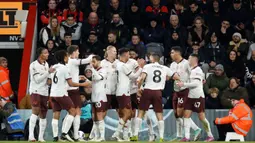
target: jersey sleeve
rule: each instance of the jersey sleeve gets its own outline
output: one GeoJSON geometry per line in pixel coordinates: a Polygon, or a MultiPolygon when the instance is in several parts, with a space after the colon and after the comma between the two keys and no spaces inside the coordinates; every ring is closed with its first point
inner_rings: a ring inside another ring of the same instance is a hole
{"type": "Polygon", "coordinates": [[[167,76],[171,77],[175,74],[174,73],[170,68],[166,67],[165,66],[166,74],[167,76]]]}
{"type": "Polygon", "coordinates": [[[68,69],[66,67],[64,71],[63,69],[64,73],[64,76],[66,80],[71,79],[71,75],[68,69]]]}
{"type": "Polygon", "coordinates": [[[47,71],[43,72],[39,71],[37,67],[36,68],[36,64],[32,63],[30,66],[30,73],[35,82],[38,83],[42,82],[44,79],[48,77],[49,73],[47,71]]]}
{"type": "Polygon", "coordinates": [[[148,67],[149,66],[145,65],[142,70],[142,73],[144,73],[148,74],[148,67]]]}
{"type": "Polygon", "coordinates": [[[198,70],[193,70],[191,73],[190,78],[192,79],[196,79],[202,81],[204,78],[204,73],[202,71],[198,70]]]}
{"type": "Polygon", "coordinates": [[[132,72],[132,70],[128,68],[125,64],[123,64],[121,69],[126,76],[127,74],[127,76],[131,74],[132,72]]]}
{"type": "Polygon", "coordinates": [[[104,71],[103,70],[97,71],[93,68],[91,68],[92,72],[92,80],[103,80],[105,77],[104,71]]]}

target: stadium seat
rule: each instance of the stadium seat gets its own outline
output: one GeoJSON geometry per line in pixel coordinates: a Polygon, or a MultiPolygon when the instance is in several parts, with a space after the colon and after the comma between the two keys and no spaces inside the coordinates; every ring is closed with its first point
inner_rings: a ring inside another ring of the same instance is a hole
{"type": "Polygon", "coordinates": [[[244,136],[236,133],[234,132],[227,132],[226,138],[225,141],[236,140],[241,140],[239,141],[244,142],[244,136]]]}

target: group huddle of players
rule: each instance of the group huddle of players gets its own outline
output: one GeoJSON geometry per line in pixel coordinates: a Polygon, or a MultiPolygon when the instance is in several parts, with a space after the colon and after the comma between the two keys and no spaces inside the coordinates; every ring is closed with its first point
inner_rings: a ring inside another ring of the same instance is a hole
{"type": "Polygon", "coordinates": [[[170,68],[159,64],[160,56],[153,53],[149,55],[149,64],[146,64],[145,59],[137,59],[137,55],[135,51],[131,51],[125,48],[119,49],[117,57],[116,47],[108,46],[105,52],[105,59],[101,60],[100,56],[92,55],[85,59],[79,59],[79,50],[77,46],[69,46],[67,51],[62,50],[55,53],[56,64],[49,68],[47,61],[49,53],[47,49],[43,48],[39,48],[37,52],[39,58],[30,65],[30,89],[32,108],[32,113],[29,123],[29,141],[36,141],[34,134],[34,130],[37,118],[40,117],[39,126],[39,134],[38,141],[45,142],[44,138],[44,134],[46,127],[46,116],[48,108],[47,104],[50,99],[53,111],[52,127],[53,135],[53,141],[64,140],[73,142],[80,141],[84,141],[78,134],[80,124],[81,106],[79,88],[80,86],[87,87],[92,87],[91,101],[93,102],[93,126],[88,140],[98,142],[105,141],[105,125],[104,120],[107,109],[116,109],[119,116],[119,122],[116,132],[112,135],[112,139],[119,141],[138,141],[138,133],[142,123],[142,119],[145,115],[149,128],[149,141],[155,141],[156,137],[153,132],[153,127],[151,126],[150,117],[146,116],[146,112],[152,105],[158,121],[159,140],[161,143],[164,139],[164,127],[162,100],[162,91],[165,87],[166,80],[174,80],[173,107],[175,112],[177,131],[177,135],[175,140],[183,141],[198,140],[201,134],[201,129],[190,119],[192,112],[197,112],[200,119],[208,135],[206,141],[213,141],[214,138],[211,132],[210,125],[205,116],[205,102],[203,88],[204,74],[198,64],[198,56],[195,54],[191,54],[188,60],[182,58],[181,48],[177,47],[173,47],[170,54],[173,61],[170,68]],[[92,72],[92,77],[91,81],[84,76],[79,75],[79,65],[89,64],[92,72]],[[58,124],[61,110],[65,110],[68,112],[63,121],[61,135],[59,139],[58,135],[58,124]],[[67,134],[73,124],[73,138],[67,134]],[[194,136],[191,140],[190,133],[190,129],[194,129],[194,136]],[[80,79],[85,82],[79,83],[80,79]],[[138,114],[136,116],[136,110],[138,110],[138,114]]]}

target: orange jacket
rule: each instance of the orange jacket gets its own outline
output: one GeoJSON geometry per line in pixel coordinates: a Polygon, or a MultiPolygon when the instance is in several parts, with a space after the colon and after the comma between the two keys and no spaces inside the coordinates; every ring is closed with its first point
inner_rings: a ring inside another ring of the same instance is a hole
{"type": "Polygon", "coordinates": [[[0,66],[0,96],[6,98],[4,99],[9,100],[9,98],[13,93],[10,82],[9,77],[9,70],[0,66]]]}
{"type": "Polygon", "coordinates": [[[231,123],[232,126],[236,133],[246,136],[252,126],[252,112],[249,106],[246,104],[245,103],[243,99],[241,99],[236,105],[234,108],[229,111],[229,115],[225,117],[221,118],[216,118],[215,123],[218,124],[227,124],[231,123]]]}

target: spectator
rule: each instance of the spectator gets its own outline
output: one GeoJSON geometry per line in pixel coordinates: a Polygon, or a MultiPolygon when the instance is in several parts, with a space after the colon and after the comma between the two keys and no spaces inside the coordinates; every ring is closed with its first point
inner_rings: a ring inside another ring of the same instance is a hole
{"type": "Polygon", "coordinates": [[[133,26],[134,27],[139,27],[137,28],[143,27],[144,24],[143,21],[144,23],[143,18],[143,13],[142,13],[140,5],[138,0],[132,0],[131,5],[130,5],[128,10],[127,11],[126,15],[126,19],[125,21],[130,31],[132,31],[133,26]]]}
{"type": "Polygon", "coordinates": [[[155,19],[151,19],[151,20],[148,27],[144,30],[144,40],[145,44],[152,43],[152,42],[157,43],[161,43],[163,42],[164,30],[160,24],[159,26],[159,22],[155,19]]]}
{"type": "Polygon", "coordinates": [[[206,83],[204,85],[204,91],[206,95],[210,95],[210,89],[215,88],[217,88],[219,91],[219,97],[221,96],[223,91],[228,87],[229,83],[229,79],[224,72],[224,68],[223,65],[219,64],[215,67],[215,71],[214,73],[209,75],[206,80],[206,83]]]}
{"type": "Polygon", "coordinates": [[[250,45],[249,50],[247,55],[247,59],[248,61],[251,57],[253,51],[255,51],[255,43],[254,43],[250,45]]]}
{"type": "Polygon", "coordinates": [[[117,37],[115,33],[114,32],[110,32],[108,35],[108,39],[107,43],[105,47],[109,46],[110,45],[114,46],[115,48],[116,46],[117,52],[119,48],[120,49],[122,47],[120,43],[119,42],[118,40],[117,42],[117,37]]]}
{"type": "Polygon", "coordinates": [[[179,19],[177,15],[171,15],[170,18],[170,24],[167,28],[164,37],[164,46],[166,51],[165,53],[169,58],[169,51],[167,50],[171,49],[171,47],[175,45],[179,45],[182,49],[182,51],[185,51],[186,49],[187,33],[187,32],[186,28],[182,27],[180,24],[179,19]],[[178,38],[175,37],[178,35],[178,38]],[[173,41],[173,45],[172,43],[173,41]],[[175,33],[177,34],[174,34],[175,33]],[[174,39],[176,40],[173,40],[174,39]]]}
{"type": "Polygon", "coordinates": [[[218,38],[215,32],[211,32],[209,36],[210,38],[210,42],[208,44],[205,48],[206,53],[205,54],[205,64],[203,64],[202,68],[204,73],[210,72],[210,71],[214,69],[217,64],[223,64],[225,56],[225,51],[223,46],[219,43],[218,38]]]}
{"type": "MultiPolygon", "coordinates": [[[[92,77],[92,71],[90,66],[89,65],[85,68],[84,73],[85,77],[91,81],[92,77]]],[[[86,94],[91,94],[92,91],[88,89],[86,90],[84,90],[86,94]]]]}
{"type": "Polygon", "coordinates": [[[232,37],[232,41],[229,44],[229,46],[228,51],[229,51],[233,50],[237,52],[237,56],[241,58],[240,59],[244,62],[247,60],[247,56],[249,48],[249,46],[247,42],[247,40],[243,39],[242,38],[241,34],[239,33],[234,33],[232,37]]]}
{"type": "Polygon", "coordinates": [[[14,97],[13,91],[11,85],[9,76],[8,63],[7,59],[4,57],[0,57],[0,97],[8,101],[10,101],[10,99],[14,97]]]}
{"type": "Polygon", "coordinates": [[[245,103],[248,104],[249,104],[249,98],[246,88],[240,86],[240,83],[238,79],[234,77],[235,78],[231,78],[229,82],[229,87],[225,90],[223,92],[221,98],[221,103],[223,107],[223,109],[229,109],[233,107],[231,103],[231,100],[229,99],[238,99],[236,100],[244,99],[245,103]]]}
{"type": "Polygon", "coordinates": [[[82,104],[81,113],[82,111],[81,116],[80,131],[82,131],[86,134],[89,134],[91,131],[93,125],[92,116],[92,108],[90,103],[90,99],[89,101],[87,96],[86,98],[86,92],[85,94],[84,92],[80,94],[81,102],[82,104]]]}
{"type": "Polygon", "coordinates": [[[63,20],[67,20],[68,19],[68,15],[71,15],[69,14],[73,15],[74,19],[74,20],[76,23],[81,22],[83,22],[83,12],[82,12],[76,8],[77,6],[76,0],[69,0],[69,8],[64,10],[63,13],[63,20]]]}
{"type": "Polygon", "coordinates": [[[196,17],[193,24],[195,24],[190,28],[188,36],[188,45],[191,46],[192,46],[192,41],[198,41],[200,45],[200,47],[204,47],[205,45],[205,40],[208,33],[208,29],[204,24],[204,20],[200,17],[196,17]]]}
{"type": "Polygon", "coordinates": [[[104,22],[104,12],[102,6],[102,4],[101,6],[99,0],[91,0],[90,3],[90,7],[86,9],[86,12],[85,17],[87,18],[91,12],[93,12],[97,13],[99,20],[99,21],[104,22]]]}
{"type": "Polygon", "coordinates": [[[197,4],[198,3],[194,0],[191,0],[190,4],[189,5],[189,9],[182,14],[181,16],[182,22],[181,22],[183,26],[188,27],[186,28],[191,28],[194,23],[195,18],[198,17],[203,17],[203,13],[202,11],[197,4]]]}
{"type": "Polygon", "coordinates": [[[254,17],[251,24],[249,25],[250,26],[245,29],[246,31],[246,36],[248,41],[254,43],[255,41],[255,17],[254,17]]]}
{"type": "Polygon", "coordinates": [[[123,18],[125,16],[124,13],[125,15],[124,11],[125,13],[124,9],[122,9],[120,5],[120,1],[118,0],[110,0],[110,5],[109,9],[105,12],[106,15],[105,16],[107,23],[110,19],[111,21],[112,16],[114,13],[118,13],[120,16],[121,17],[123,18]]]}
{"type": "Polygon", "coordinates": [[[241,135],[246,136],[252,126],[252,112],[248,105],[244,103],[244,100],[242,99],[236,98],[234,97],[229,99],[230,103],[233,108],[229,111],[229,115],[221,118],[215,118],[217,119],[213,122],[216,124],[218,131],[219,137],[218,141],[225,141],[226,136],[227,132],[234,132],[241,135]]]}
{"type": "Polygon", "coordinates": [[[103,35],[103,26],[102,23],[101,24],[98,18],[97,13],[93,12],[91,12],[88,17],[88,21],[85,21],[82,25],[81,31],[82,35],[82,43],[86,42],[89,36],[91,30],[92,31],[96,31],[97,34],[98,32],[99,37],[97,38],[101,41],[103,40],[103,36],[102,37],[99,35],[103,35]]]}
{"type": "Polygon", "coordinates": [[[59,49],[66,50],[67,50],[68,47],[72,45],[72,34],[70,33],[65,33],[64,36],[64,42],[60,44],[62,45],[59,46],[59,49]]]}
{"type": "Polygon", "coordinates": [[[226,50],[229,45],[229,43],[232,39],[232,35],[234,34],[234,30],[231,26],[228,19],[224,18],[226,19],[223,19],[221,23],[221,27],[217,30],[219,33],[219,38],[218,38],[220,43],[225,47],[226,50]]]}
{"type": "Polygon", "coordinates": [[[252,50],[252,55],[251,59],[247,62],[246,67],[246,75],[247,81],[251,81],[252,77],[252,76],[255,72],[255,49],[253,52],[252,50]]]}
{"type": "Polygon", "coordinates": [[[232,50],[229,54],[229,56],[226,62],[224,67],[225,67],[226,74],[229,78],[234,77],[235,77],[240,80],[241,85],[243,85],[244,81],[245,69],[244,63],[237,57],[237,52],[232,50]]]}
{"type": "Polygon", "coordinates": [[[64,36],[64,34],[67,33],[71,33],[72,35],[72,44],[74,45],[78,45],[80,44],[81,30],[82,24],[80,23],[75,22],[74,16],[73,14],[69,14],[68,16],[67,14],[67,18],[66,21],[61,24],[60,31],[60,36],[61,40],[65,41],[64,36]]]}
{"type": "Polygon", "coordinates": [[[111,31],[115,33],[116,33],[117,39],[121,44],[121,45],[125,45],[126,44],[128,39],[127,40],[128,36],[128,29],[125,24],[124,26],[124,20],[123,22],[122,18],[119,13],[113,13],[112,18],[109,24],[105,25],[108,26],[104,28],[108,30],[105,30],[107,36],[110,30],[111,31]]]}
{"type": "Polygon", "coordinates": [[[151,0],[151,5],[147,6],[145,10],[146,16],[146,17],[148,21],[152,19],[156,19],[162,22],[163,25],[162,26],[164,27],[166,23],[166,21],[168,17],[168,10],[166,6],[160,5],[160,0],[151,0]]]}
{"type": "Polygon", "coordinates": [[[233,7],[231,7],[227,15],[230,21],[230,24],[234,26],[235,30],[237,30],[240,34],[241,32],[243,36],[245,36],[245,32],[244,30],[248,24],[249,22],[249,16],[250,16],[248,11],[244,8],[243,8],[241,0],[233,0],[233,7]]]}
{"type": "Polygon", "coordinates": [[[214,0],[209,4],[211,4],[208,8],[208,14],[204,17],[207,19],[205,19],[207,24],[210,29],[210,31],[215,31],[219,29],[220,29],[221,25],[221,23],[223,15],[225,12],[222,8],[220,4],[219,0],[214,0]]]}
{"type": "Polygon", "coordinates": [[[49,41],[48,39],[46,46],[47,44],[47,47],[49,54],[47,62],[49,66],[50,67],[55,64],[57,63],[54,56],[56,51],[60,50],[55,46],[54,40],[49,39],[49,41]]]}
{"type": "Polygon", "coordinates": [[[50,19],[50,23],[45,27],[41,29],[40,34],[40,42],[42,46],[46,47],[46,43],[49,39],[53,39],[57,47],[59,46],[61,42],[60,39],[60,23],[59,25],[57,17],[53,17],[50,19]]]}
{"type": "Polygon", "coordinates": [[[171,17],[171,15],[175,15],[179,16],[184,13],[185,8],[184,7],[182,3],[178,0],[175,0],[173,7],[169,13],[171,17]]]}
{"type": "Polygon", "coordinates": [[[141,42],[140,37],[139,35],[132,35],[131,42],[129,42],[126,46],[127,48],[132,49],[136,51],[137,51],[138,57],[138,58],[142,58],[145,59],[146,48],[143,42],[141,42]]]}
{"type": "Polygon", "coordinates": [[[204,63],[205,61],[205,56],[204,51],[201,47],[199,42],[197,41],[193,41],[192,44],[191,48],[188,48],[186,54],[185,53],[185,57],[187,60],[190,55],[191,54],[193,53],[198,55],[199,57],[199,61],[200,65],[204,63]]]}
{"type": "Polygon", "coordinates": [[[210,95],[206,97],[205,106],[206,104],[206,109],[220,109],[221,107],[221,106],[219,98],[219,90],[216,88],[211,88],[209,91],[209,93],[210,95]]]}
{"type": "Polygon", "coordinates": [[[41,15],[40,19],[41,17],[41,21],[43,25],[43,26],[47,26],[49,24],[50,20],[52,17],[56,17],[58,22],[60,23],[62,20],[62,12],[58,9],[57,8],[57,1],[55,0],[49,0],[48,3],[48,9],[43,11],[42,11],[41,15]]]}
{"type": "Polygon", "coordinates": [[[102,58],[104,57],[104,46],[98,39],[97,33],[95,31],[91,31],[88,39],[85,43],[82,44],[82,48],[80,50],[82,58],[83,57],[85,57],[85,55],[93,54],[98,55],[102,58]]]}
{"type": "Polygon", "coordinates": [[[250,103],[250,107],[255,108],[255,73],[253,73],[252,77],[252,81],[247,84],[246,87],[248,94],[250,103]]]}

